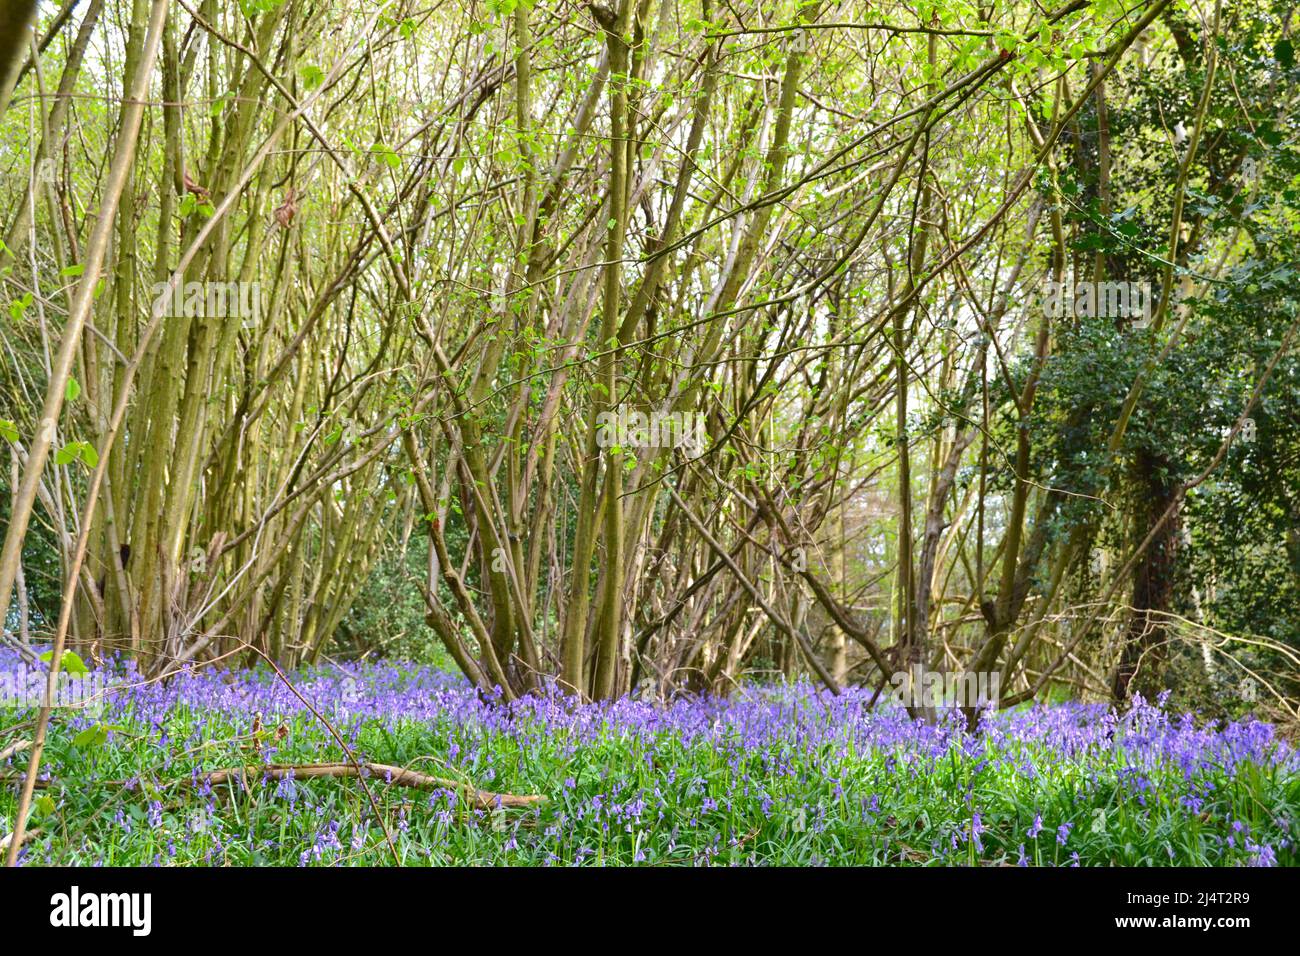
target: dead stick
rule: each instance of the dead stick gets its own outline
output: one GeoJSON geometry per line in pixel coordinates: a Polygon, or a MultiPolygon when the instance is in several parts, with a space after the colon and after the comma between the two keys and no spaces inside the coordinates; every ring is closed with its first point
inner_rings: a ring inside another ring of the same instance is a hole
{"type": "Polygon", "coordinates": [[[201,773],[197,779],[217,786],[241,775],[260,771],[269,778],[278,780],[290,777],[296,779],[360,777],[359,767],[363,769],[372,777],[382,779],[393,785],[421,789],[445,789],[455,791],[471,797],[477,809],[492,809],[498,806],[516,808],[532,806],[545,802],[544,795],[515,795],[480,790],[464,782],[430,776],[396,766],[367,762],[356,765],[345,763],[333,763],[298,765],[271,765],[259,767],[221,769],[201,773]]]}
{"type": "MultiPolygon", "coordinates": [[[[0,852],[6,851],[10,847],[15,833],[11,832],[0,839],[0,852]]],[[[30,830],[26,830],[21,838],[23,843],[40,835],[42,831],[39,827],[30,830]]]]}
{"type": "Polygon", "coordinates": [[[0,750],[0,763],[14,755],[30,748],[32,744],[32,740],[20,740],[0,750]]]}
{"type": "Polygon", "coordinates": [[[276,662],[259,648],[252,644],[245,644],[266,661],[284,684],[313,714],[328,730],[348,758],[352,767],[357,771],[356,775],[375,816],[377,823],[383,832],[395,862],[400,866],[402,863],[393,838],[376,801],[364,777],[360,773],[361,763],[334,727],[312,703],[305,698],[285,675],[276,662]]]}

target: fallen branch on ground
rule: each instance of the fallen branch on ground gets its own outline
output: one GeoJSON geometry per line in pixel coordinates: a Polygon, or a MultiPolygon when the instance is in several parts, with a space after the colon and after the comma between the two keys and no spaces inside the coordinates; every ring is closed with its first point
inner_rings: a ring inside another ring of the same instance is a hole
{"type": "MultiPolygon", "coordinates": [[[[13,833],[11,832],[0,838],[0,852],[6,851],[13,839],[13,833]]],[[[24,831],[23,842],[33,839],[41,834],[41,828],[38,828],[24,831]]]]}
{"type": "MultiPolygon", "coordinates": [[[[528,795],[500,794],[478,789],[464,782],[430,776],[395,766],[367,762],[359,764],[373,778],[379,778],[393,785],[422,789],[447,789],[469,796],[478,809],[491,809],[499,806],[516,808],[536,805],[546,801],[543,795],[528,795]]],[[[296,780],[326,777],[359,777],[357,766],[346,763],[253,766],[246,768],[227,768],[199,774],[197,781],[205,781],[215,786],[243,775],[259,772],[270,778],[278,780],[291,776],[296,780]]]]}
{"type": "Polygon", "coordinates": [[[14,755],[31,747],[32,740],[20,740],[0,750],[0,763],[14,755]]]}
{"type": "MultiPolygon", "coordinates": [[[[0,773],[0,785],[6,785],[12,783],[17,784],[21,784],[25,781],[26,771],[19,771],[17,772],[8,772],[0,773]]],[[[34,784],[34,789],[48,789],[51,781],[38,779],[34,784]]]]}

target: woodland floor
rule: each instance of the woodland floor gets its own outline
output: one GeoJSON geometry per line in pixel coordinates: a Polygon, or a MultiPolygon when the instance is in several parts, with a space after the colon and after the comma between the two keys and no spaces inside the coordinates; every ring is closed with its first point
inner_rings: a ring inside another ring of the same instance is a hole
{"type": "MultiPolygon", "coordinates": [[[[1027,865],[1295,865],[1300,859],[1300,755],[1265,723],[1248,722],[1216,726],[1140,703],[1122,717],[1097,704],[1040,706],[992,716],[971,736],[946,719],[936,727],[914,723],[892,702],[869,711],[870,692],[851,691],[836,699],[807,685],[748,688],[728,700],[700,698],[576,705],[556,694],[509,703],[483,700],[457,677],[413,665],[389,663],[301,671],[288,678],[310,707],[273,673],[199,670],[158,685],[122,671],[123,684],[96,710],[56,709],[22,861],[31,864],[187,865],[507,864],[511,865],[890,864],[1027,865]],[[324,764],[326,769],[289,771],[265,768],[324,764]],[[385,766],[363,771],[365,786],[356,777],[356,763],[385,766]]],[[[11,829],[27,753],[20,749],[0,761],[0,841],[11,829]]],[[[30,735],[34,711],[0,708],[0,754],[30,735]]]]}

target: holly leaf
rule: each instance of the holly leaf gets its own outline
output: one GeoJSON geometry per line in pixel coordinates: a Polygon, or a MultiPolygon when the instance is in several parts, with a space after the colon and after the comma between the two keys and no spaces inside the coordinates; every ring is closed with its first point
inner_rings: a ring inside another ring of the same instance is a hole
{"type": "Polygon", "coordinates": [[[1293,40],[1283,38],[1277,41],[1274,47],[1274,58],[1285,68],[1289,69],[1294,66],[1295,62],[1293,40]]]}

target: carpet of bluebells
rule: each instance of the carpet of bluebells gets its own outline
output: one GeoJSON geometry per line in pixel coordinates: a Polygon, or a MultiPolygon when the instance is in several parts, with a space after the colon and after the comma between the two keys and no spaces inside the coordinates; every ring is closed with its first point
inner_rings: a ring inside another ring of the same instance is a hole
{"type": "MultiPolygon", "coordinates": [[[[1060,704],[989,715],[972,736],[955,719],[924,726],[891,703],[870,708],[870,692],[849,691],[836,698],[809,685],[748,688],[725,700],[707,697],[578,705],[555,693],[506,703],[477,695],[458,677],[413,665],[388,662],[302,670],[288,679],[363,760],[405,767],[499,792],[546,795],[546,803],[526,809],[476,810],[453,789],[421,790],[368,780],[381,820],[357,779],[265,780],[257,771],[214,787],[196,779],[201,771],[225,767],[315,763],[347,759],[325,725],[273,672],[197,669],[156,684],[143,681],[127,666],[117,670],[121,683],[97,709],[56,709],[30,826],[41,831],[23,845],[26,865],[388,865],[398,856],[404,864],[615,865],[1295,865],[1300,859],[1300,755],[1267,724],[1251,721],[1215,726],[1141,702],[1120,716],[1100,705],[1060,704]]],[[[0,765],[0,840],[12,827],[25,753],[0,765]]],[[[0,748],[30,733],[34,711],[0,706],[0,748]]]]}

